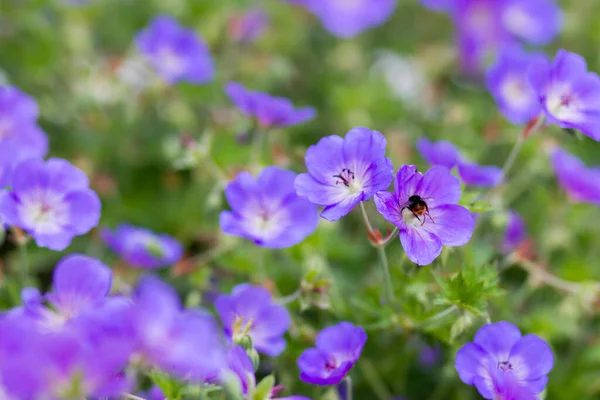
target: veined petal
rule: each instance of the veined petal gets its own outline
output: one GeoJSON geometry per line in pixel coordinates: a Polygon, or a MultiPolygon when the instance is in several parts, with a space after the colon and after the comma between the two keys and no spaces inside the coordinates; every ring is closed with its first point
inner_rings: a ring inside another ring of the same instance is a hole
{"type": "Polygon", "coordinates": [[[333,135],[322,138],[316,145],[309,147],[306,153],[305,160],[307,169],[314,179],[325,185],[331,186],[335,186],[336,178],[333,176],[341,173],[342,169],[346,168],[346,163],[344,157],[344,139],[339,136],[333,135]]]}
{"type": "Polygon", "coordinates": [[[401,211],[401,207],[395,194],[385,191],[380,191],[375,194],[374,198],[374,202],[378,211],[384,216],[384,218],[399,228],[403,228],[405,225],[402,215],[401,211]]]}
{"type": "Polygon", "coordinates": [[[542,339],[535,335],[530,334],[522,337],[512,348],[508,360],[512,366],[514,375],[521,381],[532,381],[546,375],[553,369],[554,357],[548,344],[542,339]]]}
{"type": "Polygon", "coordinates": [[[401,229],[399,234],[402,245],[409,259],[416,264],[422,266],[429,265],[441,254],[442,248],[442,242],[440,238],[434,234],[423,229],[411,226],[407,226],[405,229],[401,229]]]}
{"type": "Polygon", "coordinates": [[[356,176],[364,176],[371,165],[372,164],[385,156],[386,146],[386,138],[379,132],[362,127],[357,127],[349,131],[344,138],[343,149],[343,156],[345,160],[347,168],[350,168],[356,176]]]}
{"type": "Polygon", "coordinates": [[[484,349],[492,356],[496,363],[508,361],[512,348],[521,338],[521,333],[515,325],[505,321],[501,321],[499,322],[485,325],[476,333],[474,342],[484,349]]]}
{"type": "Polygon", "coordinates": [[[335,221],[346,215],[357,205],[362,201],[362,194],[360,193],[355,195],[346,197],[338,203],[327,207],[321,212],[321,217],[329,221],[335,221]]]}
{"type": "Polygon", "coordinates": [[[439,205],[448,204],[456,204],[460,199],[461,193],[459,180],[454,176],[450,172],[445,166],[434,166],[425,174],[415,194],[420,195],[426,202],[430,208],[434,208],[439,205]]]}
{"type": "Polygon", "coordinates": [[[475,220],[471,212],[462,206],[451,204],[447,204],[434,208],[430,208],[429,212],[431,218],[426,218],[426,222],[421,228],[430,232],[441,239],[444,246],[461,246],[467,243],[471,238],[475,225],[475,220]]]}

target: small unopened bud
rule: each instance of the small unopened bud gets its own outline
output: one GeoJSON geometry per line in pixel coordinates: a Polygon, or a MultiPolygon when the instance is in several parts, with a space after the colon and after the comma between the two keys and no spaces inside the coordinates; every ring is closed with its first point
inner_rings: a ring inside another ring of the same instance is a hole
{"type": "Polygon", "coordinates": [[[247,349],[247,353],[252,362],[255,373],[257,371],[260,364],[260,357],[257,351],[253,348],[248,350],[247,349]]]}
{"type": "Polygon", "coordinates": [[[251,337],[248,335],[244,335],[237,340],[236,343],[242,347],[247,351],[253,349],[253,345],[251,337]]]}

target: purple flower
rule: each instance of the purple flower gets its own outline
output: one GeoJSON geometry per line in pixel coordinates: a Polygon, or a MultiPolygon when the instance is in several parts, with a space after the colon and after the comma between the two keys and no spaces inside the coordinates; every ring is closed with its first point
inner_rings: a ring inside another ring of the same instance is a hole
{"type": "Polygon", "coordinates": [[[516,250],[519,246],[527,237],[527,231],[526,226],[524,221],[518,213],[514,210],[510,210],[509,213],[508,222],[505,233],[504,237],[504,241],[502,247],[502,251],[505,253],[510,253],[516,250]]]}
{"type": "Polygon", "coordinates": [[[531,64],[545,59],[545,56],[538,54],[529,54],[524,51],[518,46],[507,46],[500,52],[496,61],[490,68],[487,73],[487,86],[496,101],[501,112],[510,122],[517,124],[523,124],[528,122],[538,115],[541,110],[538,97],[528,80],[528,70],[531,64]]]}
{"type": "Polygon", "coordinates": [[[241,172],[225,189],[225,194],[232,211],[223,211],[220,216],[220,226],[224,233],[244,237],[253,241],[258,245],[269,248],[283,248],[292,246],[301,242],[315,230],[318,224],[318,208],[305,199],[298,196],[294,188],[295,173],[275,167],[266,167],[256,179],[246,172],[241,172]]]}
{"type": "Polygon", "coordinates": [[[539,60],[531,65],[529,72],[530,83],[536,92],[549,123],[556,124],[563,128],[571,128],[576,129],[595,140],[600,140],[600,78],[597,74],[588,72],[585,60],[581,56],[560,49],[552,63],[547,60],[539,60]]]}
{"type": "Polygon", "coordinates": [[[467,73],[477,73],[481,71],[489,59],[506,46],[514,45],[520,40],[532,44],[545,44],[551,41],[559,31],[562,24],[560,10],[554,0],[534,0],[526,2],[519,0],[421,0],[424,5],[438,11],[447,11],[451,13],[457,30],[457,38],[462,66],[467,73]]]}
{"type": "Polygon", "coordinates": [[[505,0],[501,17],[504,28],[512,35],[528,43],[536,45],[544,45],[550,43],[559,32],[562,24],[562,18],[560,9],[554,0],[530,0],[526,1],[518,0],[505,0]]]}
{"type": "Polygon", "coordinates": [[[461,156],[458,150],[452,143],[445,141],[432,142],[425,138],[420,138],[417,142],[417,147],[423,159],[433,166],[438,165],[451,169],[456,165],[460,177],[463,182],[468,185],[486,187],[498,185],[502,178],[502,172],[501,168],[494,166],[481,166],[465,159],[461,156]]]}
{"type": "Polygon", "coordinates": [[[175,264],[180,260],[183,254],[183,249],[180,243],[171,236],[163,234],[156,234],[146,229],[126,224],[122,224],[113,232],[105,228],[101,233],[102,238],[109,247],[116,253],[121,256],[126,263],[134,267],[145,268],[149,269],[162,267],[175,264]]]}
{"type": "Polygon", "coordinates": [[[281,97],[272,96],[268,94],[256,91],[250,91],[240,84],[236,82],[229,82],[225,87],[225,91],[237,108],[246,116],[256,118],[259,125],[263,128],[277,128],[297,125],[313,119],[317,113],[314,108],[308,107],[296,109],[289,99],[281,97]]]}
{"type": "Polygon", "coordinates": [[[172,84],[184,81],[194,84],[202,84],[211,81],[214,76],[214,64],[206,45],[195,31],[181,26],[173,17],[162,15],[154,18],[148,27],[136,35],[135,42],[139,51],[165,81],[172,84]]]}
{"type": "Polygon", "coordinates": [[[420,0],[421,4],[426,7],[432,10],[440,12],[443,11],[448,11],[454,6],[455,0],[420,0]]]}
{"type": "Polygon", "coordinates": [[[181,303],[174,289],[153,276],[143,278],[135,291],[132,324],[135,328],[135,335],[138,345],[137,351],[144,362],[165,372],[176,377],[196,382],[202,382],[209,377],[215,376],[226,366],[226,352],[219,330],[212,317],[198,311],[187,311],[182,309],[181,303]]]}
{"type": "Polygon", "coordinates": [[[381,25],[390,18],[394,11],[396,6],[396,0],[289,0],[287,1],[304,7],[319,18],[325,29],[334,35],[343,38],[349,38],[354,37],[366,30],[381,25]]]}
{"type": "Polygon", "coordinates": [[[102,308],[105,303],[112,284],[112,271],[100,261],[93,258],[81,255],[72,255],[64,258],[57,264],[53,274],[53,291],[42,296],[36,288],[25,288],[22,292],[23,307],[13,311],[38,322],[40,329],[51,330],[61,330],[66,324],[90,311],[102,308]],[[44,301],[48,302],[53,308],[44,307],[44,301]]]}
{"type": "Polygon", "coordinates": [[[144,393],[140,393],[138,396],[144,398],[142,399],[151,400],[165,400],[166,397],[162,391],[158,386],[153,386],[149,391],[144,393]]]}
{"type": "Polygon", "coordinates": [[[416,146],[422,158],[429,164],[433,166],[436,165],[441,165],[451,169],[461,162],[462,157],[455,145],[450,142],[444,140],[433,142],[424,137],[417,140],[416,146]]]}
{"type": "Polygon", "coordinates": [[[363,329],[348,322],[342,322],[337,325],[328,327],[322,330],[316,338],[316,348],[310,348],[304,351],[297,361],[298,366],[301,372],[300,379],[305,382],[317,385],[336,385],[344,378],[359,358],[363,347],[367,339],[367,335],[363,329]]]}
{"type": "Polygon", "coordinates": [[[502,321],[497,323],[484,325],[477,333],[473,342],[466,343],[457,353],[455,366],[462,381],[477,388],[480,394],[487,399],[535,399],[534,395],[542,392],[548,381],[547,375],[553,367],[554,358],[551,349],[544,340],[535,335],[527,335],[523,336],[516,326],[506,321],[502,321]],[[517,395],[522,394],[523,398],[517,395]]]}
{"type": "MultiPolygon", "coordinates": [[[[243,394],[247,395],[251,388],[252,392],[256,387],[256,382],[253,364],[250,358],[244,349],[240,346],[235,346],[228,352],[228,364],[229,370],[235,373],[241,383],[243,394]]],[[[265,400],[275,399],[280,392],[284,390],[284,387],[279,385],[272,388],[271,392],[265,400]]],[[[288,396],[290,397],[276,398],[280,400],[311,400],[302,396],[288,396]]]]}
{"type": "Polygon", "coordinates": [[[41,160],[30,160],[22,162],[15,167],[13,175],[13,183],[11,191],[0,191],[0,216],[7,224],[17,226],[25,230],[33,236],[39,246],[59,251],[65,249],[70,243],[74,236],[85,234],[99,222],[101,204],[99,198],[89,187],[88,179],[84,173],[65,160],[59,159],[51,159],[45,162],[41,160]]]}
{"type": "Polygon", "coordinates": [[[335,221],[347,214],[360,202],[370,199],[377,191],[386,189],[390,184],[393,177],[393,167],[391,161],[385,157],[386,147],[386,139],[381,133],[361,127],[349,131],[345,138],[334,135],[322,138],[317,144],[312,146],[307,150],[305,158],[308,173],[299,174],[295,182],[295,187],[298,195],[305,197],[314,204],[325,207],[321,214],[324,219],[335,221]]]}
{"type": "Polygon", "coordinates": [[[257,351],[270,356],[277,356],[286,348],[286,341],[283,336],[291,324],[291,319],[288,312],[284,307],[273,302],[271,295],[266,289],[248,284],[242,284],[233,288],[231,295],[220,295],[215,302],[215,307],[223,323],[225,335],[234,342],[247,335],[251,338],[253,344],[257,351]]]}
{"type": "Polygon", "coordinates": [[[228,27],[230,37],[237,42],[242,43],[251,43],[261,37],[269,25],[269,16],[262,9],[256,8],[250,10],[243,14],[233,16],[229,21],[228,27]]]}
{"type": "Polygon", "coordinates": [[[475,224],[472,214],[464,207],[457,205],[461,195],[460,184],[457,178],[451,175],[449,170],[442,166],[434,166],[424,175],[418,172],[414,165],[404,165],[398,172],[394,183],[395,193],[380,191],[375,196],[375,203],[378,210],[385,218],[399,228],[400,241],[409,259],[419,265],[427,265],[440,255],[443,246],[462,246],[470,240],[475,224]]]}
{"type": "Polygon", "coordinates": [[[0,188],[11,185],[10,178],[12,170],[17,163],[32,158],[40,158],[46,155],[48,148],[48,140],[46,136],[36,124],[39,112],[34,99],[16,88],[8,86],[0,86],[0,188]]]}
{"type": "Polygon", "coordinates": [[[551,161],[560,185],[568,194],[572,201],[580,203],[588,203],[596,205],[600,205],[600,167],[587,168],[581,160],[562,149],[558,148],[552,152],[551,161]]]}

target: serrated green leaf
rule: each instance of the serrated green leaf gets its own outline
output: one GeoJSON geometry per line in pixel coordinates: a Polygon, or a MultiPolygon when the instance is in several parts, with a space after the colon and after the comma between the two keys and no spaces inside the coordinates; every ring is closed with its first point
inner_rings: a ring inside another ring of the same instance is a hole
{"type": "Polygon", "coordinates": [[[174,379],[161,371],[153,370],[148,373],[149,378],[159,387],[167,399],[172,400],[178,400],[182,398],[185,385],[181,382],[174,379]]]}
{"type": "Polygon", "coordinates": [[[485,316],[487,312],[487,299],[503,292],[497,287],[498,277],[496,269],[490,266],[482,266],[478,267],[466,265],[458,274],[451,278],[447,279],[442,279],[436,278],[441,288],[440,298],[437,301],[438,304],[454,304],[478,316],[485,316]]]}

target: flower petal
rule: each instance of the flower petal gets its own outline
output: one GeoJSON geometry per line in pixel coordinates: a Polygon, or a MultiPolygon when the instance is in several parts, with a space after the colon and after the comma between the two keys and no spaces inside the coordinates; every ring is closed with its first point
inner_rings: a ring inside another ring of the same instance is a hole
{"type": "Polygon", "coordinates": [[[474,342],[486,350],[495,361],[496,363],[508,361],[511,350],[516,343],[520,340],[521,334],[518,328],[514,325],[505,321],[501,321],[496,323],[484,325],[475,335],[474,342]]]}
{"type": "Polygon", "coordinates": [[[482,365],[484,365],[489,356],[487,352],[480,346],[478,344],[469,342],[464,345],[457,353],[455,363],[455,367],[461,380],[465,383],[470,385],[474,385],[474,379],[480,376],[480,371],[482,371],[482,365]]]}
{"type": "Polygon", "coordinates": [[[335,186],[336,179],[333,175],[340,174],[342,169],[347,167],[344,157],[344,139],[339,136],[333,135],[322,138],[316,145],[308,147],[305,157],[306,167],[314,179],[328,186],[335,186]]]}
{"type": "Polygon", "coordinates": [[[321,213],[321,217],[329,221],[335,221],[348,214],[361,200],[363,194],[357,194],[350,197],[345,198],[337,204],[326,207],[321,213]]]}
{"type": "Polygon", "coordinates": [[[374,198],[374,202],[378,211],[382,214],[384,218],[396,226],[400,228],[404,228],[405,224],[402,215],[400,211],[401,207],[395,194],[385,191],[380,191],[375,194],[374,198]]]}
{"type": "Polygon", "coordinates": [[[71,316],[83,310],[88,307],[92,307],[102,301],[109,293],[112,283],[112,274],[110,269],[98,260],[82,255],[74,255],[64,258],[56,267],[53,278],[53,292],[50,296],[52,302],[60,312],[71,316]]]}
{"type": "Polygon", "coordinates": [[[428,265],[440,255],[442,250],[442,242],[439,237],[425,230],[415,227],[409,226],[405,229],[401,229],[399,234],[402,245],[409,259],[416,264],[422,266],[428,265]]]}
{"type": "Polygon", "coordinates": [[[70,225],[75,233],[80,235],[88,232],[99,223],[101,208],[101,203],[96,193],[91,190],[87,189],[69,193],[65,198],[66,203],[69,205],[69,218],[71,222],[70,225]]]}
{"type": "Polygon", "coordinates": [[[295,180],[295,188],[298,196],[306,197],[311,203],[322,206],[326,206],[339,203],[345,198],[346,192],[343,188],[343,186],[332,186],[326,185],[316,180],[308,173],[298,174],[295,180]]]}
{"type": "Polygon", "coordinates": [[[426,218],[426,221],[422,228],[430,232],[441,239],[444,246],[461,246],[467,243],[471,238],[475,225],[475,220],[472,213],[465,207],[453,204],[447,204],[429,210],[431,218],[426,218]]]}
{"type": "Polygon", "coordinates": [[[513,373],[521,380],[535,380],[549,373],[553,367],[554,357],[548,344],[542,339],[535,335],[529,334],[521,338],[512,348],[509,360],[513,368],[513,373]]]}
{"type": "Polygon", "coordinates": [[[394,190],[398,199],[399,204],[403,204],[407,203],[410,196],[417,194],[417,190],[420,185],[423,178],[423,175],[418,172],[416,166],[412,165],[404,165],[397,171],[396,178],[394,181],[394,190]]]}
{"type": "Polygon", "coordinates": [[[452,143],[443,140],[441,141],[433,142],[424,137],[417,140],[416,146],[422,158],[428,163],[433,166],[436,165],[441,165],[451,169],[460,161],[460,155],[458,149],[452,143]]]}
{"type": "Polygon", "coordinates": [[[415,194],[420,195],[426,202],[430,208],[434,208],[439,205],[448,204],[457,204],[461,195],[460,184],[459,180],[451,174],[449,169],[443,166],[435,166],[426,172],[415,194]]]}
{"type": "Polygon", "coordinates": [[[481,166],[475,163],[467,162],[462,162],[458,167],[458,173],[464,183],[468,185],[483,187],[491,187],[496,185],[502,180],[502,169],[495,166],[481,166]]]}
{"type": "Polygon", "coordinates": [[[349,167],[357,177],[364,176],[371,164],[384,157],[386,150],[386,139],[380,132],[374,131],[364,127],[357,127],[350,130],[345,136],[343,146],[343,156],[345,160],[347,169],[349,167]]]}

